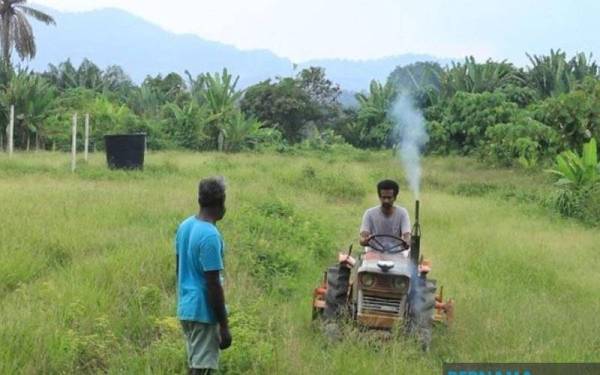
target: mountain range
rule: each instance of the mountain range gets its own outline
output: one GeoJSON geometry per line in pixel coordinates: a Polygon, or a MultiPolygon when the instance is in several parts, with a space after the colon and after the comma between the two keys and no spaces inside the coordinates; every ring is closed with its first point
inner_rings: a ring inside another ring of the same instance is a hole
{"type": "Polygon", "coordinates": [[[293,75],[303,68],[311,66],[325,67],[327,77],[341,86],[344,91],[365,91],[372,79],[384,81],[396,66],[409,64],[418,61],[436,61],[444,65],[452,60],[421,54],[405,54],[370,60],[325,59],[294,63],[289,59],[278,56],[267,50],[241,50],[233,46],[214,41],[210,41],[191,34],[175,34],[126,11],[111,8],[82,12],[62,12],[45,7],[36,6],[56,18],[56,26],[48,26],[31,20],[36,40],[38,55],[26,64],[35,71],[47,70],[48,64],[57,64],[68,59],[77,65],[86,57],[102,68],[112,65],[120,65],[138,84],[148,75],[165,74],[171,72],[182,74],[187,70],[194,76],[204,72],[219,72],[225,67],[232,73],[240,76],[239,87],[243,88],[269,78],[293,75]]]}

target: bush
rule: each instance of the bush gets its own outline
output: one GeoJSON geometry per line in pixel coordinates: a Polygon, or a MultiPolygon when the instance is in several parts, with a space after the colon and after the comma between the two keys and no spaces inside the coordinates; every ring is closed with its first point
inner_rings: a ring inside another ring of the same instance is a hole
{"type": "Polygon", "coordinates": [[[590,225],[600,225],[600,184],[597,184],[580,190],[567,189],[559,190],[554,197],[554,206],[561,215],[578,219],[590,225]]]}
{"type": "Polygon", "coordinates": [[[597,184],[585,190],[580,200],[580,205],[581,219],[585,222],[591,225],[600,225],[600,184],[597,184]]]}
{"type": "Polygon", "coordinates": [[[537,100],[537,94],[535,90],[529,87],[525,87],[519,86],[512,84],[508,84],[497,91],[504,94],[507,100],[518,105],[521,108],[525,108],[530,104],[537,100]]]}
{"type": "Polygon", "coordinates": [[[450,152],[449,144],[450,134],[447,128],[445,128],[443,124],[437,121],[431,121],[426,124],[429,140],[425,146],[428,153],[437,154],[446,154],[450,152]]]}
{"type": "Polygon", "coordinates": [[[433,145],[430,146],[429,151],[436,153],[457,151],[462,154],[471,154],[483,143],[487,129],[495,125],[514,121],[518,113],[518,107],[515,103],[509,102],[503,94],[489,92],[478,94],[459,92],[447,102],[440,125],[431,121],[429,128],[433,131],[432,138],[433,145]]]}
{"type": "Polygon", "coordinates": [[[532,109],[535,119],[555,129],[560,135],[561,149],[572,148],[578,148],[592,137],[600,139],[600,83],[596,80],[590,80],[583,86],[576,90],[569,93],[547,99],[534,105],[532,109]]]}
{"type": "Polygon", "coordinates": [[[557,156],[555,169],[547,171],[552,173],[558,177],[557,185],[562,189],[557,193],[554,203],[557,210],[564,216],[577,218],[590,224],[600,224],[600,163],[597,156],[597,146],[594,138],[584,145],[581,157],[576,152],[569,150],[564,152],[557,156]]]}
{"type": "Polygon", "coordinates": [[[523,164],[530,166],[536,165],[538,160],[555,155],[558,149],[558,144],[559,136],[555,130],[543,124],[528,117],[524,117],[519,121],[508,123],[494,125],[486,130],[486,140],[481,150],[482,156],[493,163],[509,166],[513,164],[515,160],[519,160],[523,164]]]}

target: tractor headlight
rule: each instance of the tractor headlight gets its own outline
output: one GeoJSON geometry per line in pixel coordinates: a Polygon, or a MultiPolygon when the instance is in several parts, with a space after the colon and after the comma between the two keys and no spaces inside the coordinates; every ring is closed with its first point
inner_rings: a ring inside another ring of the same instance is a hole
{"type": "Polygon", "coordinates": [[[393,280],[393,286],[395,289],[399,289],[400,291],[405,292],[408,290],[408,282],[405,278],[401,277],[395,277],[393,280]]]}
{"type": "Polygon", "coordinates": [[[365,287],[370,287],[374,285],[375,283],[375,277],[373,274],[367,273],[363,273],[360,278],[361,282],[361,284],[365,287]]]}

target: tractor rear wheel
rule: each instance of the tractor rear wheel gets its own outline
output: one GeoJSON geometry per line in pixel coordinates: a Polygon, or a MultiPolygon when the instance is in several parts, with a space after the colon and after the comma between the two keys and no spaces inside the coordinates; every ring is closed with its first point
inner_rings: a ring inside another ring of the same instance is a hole
{"type": "Polygon", "coordinates": [[[347,295],[349,286],[350,270],[346,267],[337,265],[329,268],[327,272],[327,288],[325,296],[326,305],[324,311],[324,318],[330,320],[335,320],[344,312],[347,302],[347,295]]]}
{"type": "Polygon", "coordinates": [[[435,280],[430,280],[417,278],[416,284],[411,296],[409,313],[408,326],[409,334],[415,335],[421,346],[424,351],[428,351],[431,343],[432,335],[434,310],[435,306],[435,295],[436,289],[435,280]]]}

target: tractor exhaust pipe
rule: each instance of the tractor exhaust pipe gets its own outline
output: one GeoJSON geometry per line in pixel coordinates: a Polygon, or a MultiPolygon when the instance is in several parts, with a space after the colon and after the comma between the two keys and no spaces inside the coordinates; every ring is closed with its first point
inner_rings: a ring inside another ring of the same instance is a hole
{"type": "Polygon", "coordinates": [[[419,200],[415,200],[415,222],[412,229],[411,236],[411,244],[410,257],[414,265],[418,266],[419,262],[420,252],[420,243],[421,231],[419,221],[419,214],[420,204],[419,200]]]}

